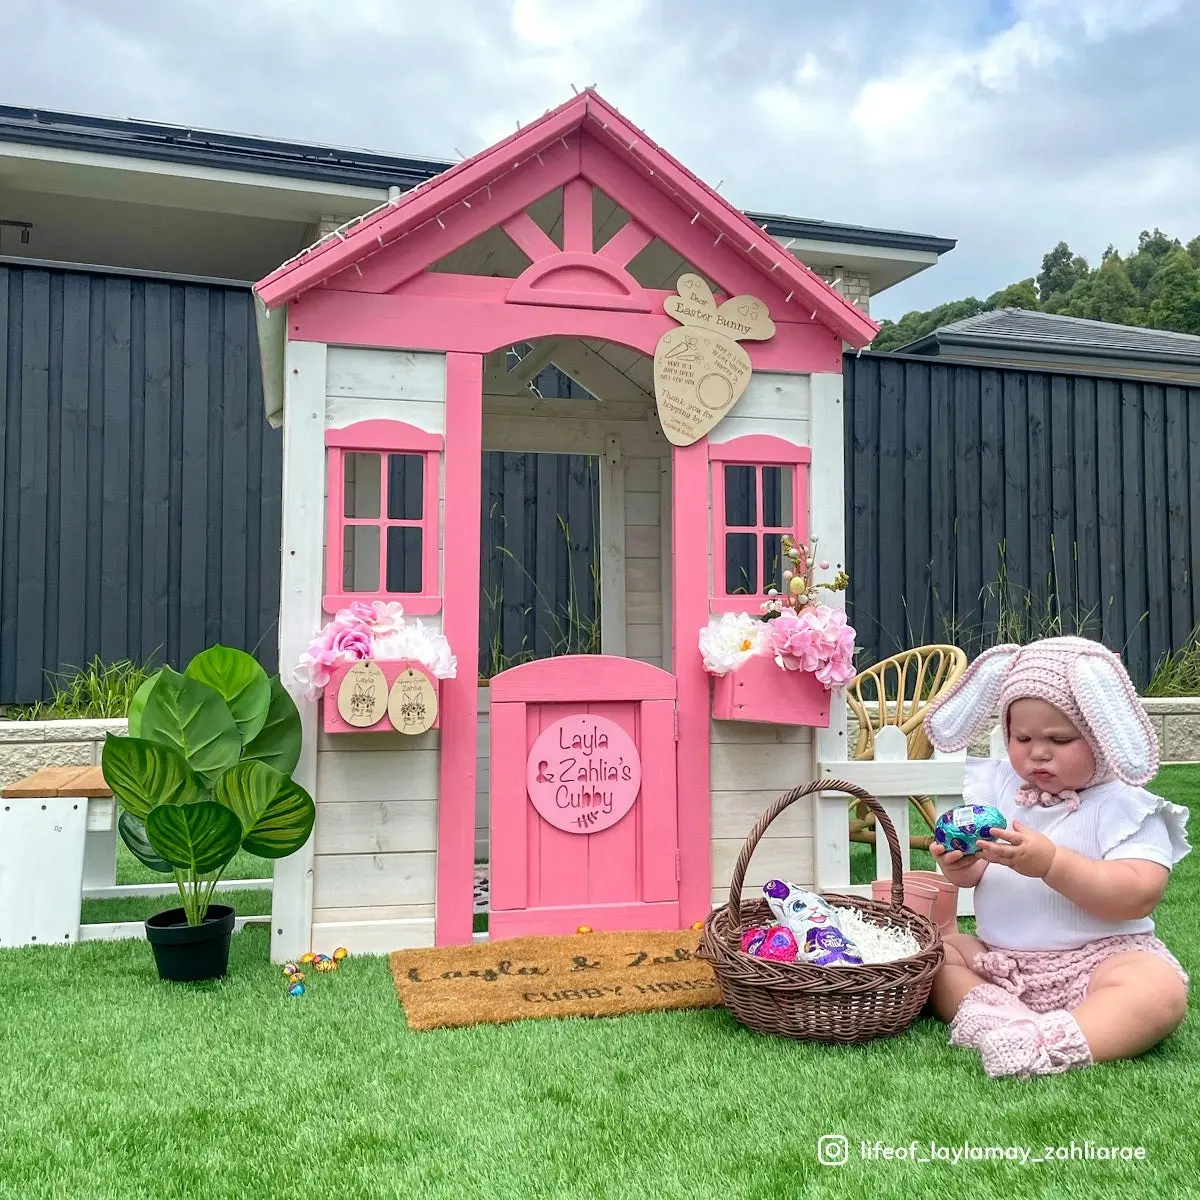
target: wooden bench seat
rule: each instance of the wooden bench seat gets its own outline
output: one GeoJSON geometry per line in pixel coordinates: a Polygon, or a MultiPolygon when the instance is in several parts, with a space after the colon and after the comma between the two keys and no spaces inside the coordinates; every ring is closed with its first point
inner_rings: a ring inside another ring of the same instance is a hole
{"type": "Polygon", "coordinates": [[[102,766],[81,767],[77,766],[62,767],[46,767],[0,790],[0,798],[87,797],[112,797],[112,792],[104,780],[102,766]]]}

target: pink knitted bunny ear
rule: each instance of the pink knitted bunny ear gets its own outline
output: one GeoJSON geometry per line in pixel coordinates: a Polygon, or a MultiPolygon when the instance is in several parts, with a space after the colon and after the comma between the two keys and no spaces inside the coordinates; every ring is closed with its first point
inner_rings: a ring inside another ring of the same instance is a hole
{"type": "Polygon", "coordinates": [[[1006,644],[991,648],[975,659],[961,678],[927,708],[923,726],[931,743],[937,750],[948,753],[964,749],[995,721],[1002,688],[1019,649],[1017,645],[1006,644]]]}
{"type": "Polygon", "coordinates": [[[1082,652],[1068,667],[1068,675],[1079,708],[1112,769],[1119,779],[1134,786],[1146,784],[1158,771],[1159,747],[1157,738],[1124,665],[1116,655],[1097,643],[1082,652]]]}

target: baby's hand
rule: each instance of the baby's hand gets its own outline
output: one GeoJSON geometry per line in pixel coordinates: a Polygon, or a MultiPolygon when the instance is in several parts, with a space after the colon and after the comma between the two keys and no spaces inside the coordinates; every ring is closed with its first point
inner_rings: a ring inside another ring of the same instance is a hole
{"type": "Polygon", "coordinates": [[[1005,865],[1025,876],[1035,878],[1045,878],[1054,860],[1056,848],[1053,842],[1044,835],[1014,821],[1010,829],[993,829],[991,836],[992,840],[981,840],[978,844],[978,855],[987,861],[1005,865]]]}
{"type": "Polygon", "coordinates": [[[978,855],[965,856],[960,850],[947,851],[935,841],[930,844],[930,851],[947,880],[959,887],[972,887],[976,885],[986,864],[980,861],[978,855]]]}

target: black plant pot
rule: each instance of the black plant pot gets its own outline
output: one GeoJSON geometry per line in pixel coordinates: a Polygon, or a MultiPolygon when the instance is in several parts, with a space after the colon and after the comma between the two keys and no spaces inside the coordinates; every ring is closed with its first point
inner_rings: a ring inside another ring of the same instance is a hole
{"type": "Polygon", "coordinates": [[[227,971],[231,937],[235,922],[235,912],[231,906],[211,904],[200,926],[188,926],[183,908],[176,908],[156,914],[145,922],[146,936],[152,947],[160,979],[177,982],[196,982],[222,978],[227,971]]]}

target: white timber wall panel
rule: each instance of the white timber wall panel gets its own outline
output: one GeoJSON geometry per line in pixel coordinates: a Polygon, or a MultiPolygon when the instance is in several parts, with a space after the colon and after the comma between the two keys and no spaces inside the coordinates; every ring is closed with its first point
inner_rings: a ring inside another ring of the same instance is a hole
{"type": "Polygon", "coordinates": [[[754,372],[745,391],[725,418],[721,420],[708,436],[712,443],[722,443],[750,433],[771,433],[803,445],[810,444],[809,424],[811,418],[813,398],[811,376],[804,374],[788,374],[773,372],[754,372]]]}
{"type": "MultiPolygon", "coordinates": [[[[303,750],[292,778],[319,802],[317,787],[317,753],[318,702],[304,699],[303,689],[291,681],[290,670],[322,624],[325,513],[324,504],[325,450],[327,349],[323,343],[288,342],[285,353],[281,545],[280,648],[281,676],[300,712],[303,750]]],[[[275,864],[273,888],[271,957],[277,962],[293,959],[310,949],[314,877],[314,842],[311,837],[302,849],[275,864]]]]}
{"type": "MultiPolygon", "coordinates": [[[[843,376],[839,373],[823,373],[812,376],[812,439],[813,459],[810,475],[810,527],[821,538],[822,554],[836,568],[845,565],[844,489],[843,376]]],[[[848,805],[821,802],[819,794],[814,794],[811,805],[814,823],[814,888],[832,891],[849,882],[849,860],[845,852],[848,805]]],[[[847,760],[849,748],[846,733],[847,719],[844,693],[832,692],[829,728],[817,730],[814,745],[814,764],[847,760]]],[[[824,593],[824,602],[832,607],[844,608],[845,593],[824,593]]]]}
{"type": "MultiPolygon", "coordinates": [[[[732,871],[748,833],[762,812],[785,792],[814,778],[813,731],[802,727],[715,721],[711,722],[712,804],[712,903],[725,903],[732,871]]],[[[713,444],[752,434],[769,434],[798,445],[811,446],[812,385],[809,375],[755,372],[743,396],[709,436],[713,444]]],[[[811,806],[802,801],[773,823],[758,844],[746,875],[743,898],[756,898],[763,883],[776,876],[802,886],[811,886],[813,875],[813,819],[811,806]]],[[[711,546],[708,573],[712,571],[711,546]]]]}
{"type": "MultiPolygon", "coordinates": [[[[726,903],[733,869],[747,836],[762,812],[786,792],[812,778],[812,729],[745,722],[711,721],[712,904],[726,903]]],[[[769,878],[784,878],[803,887],[812,880],[813,830],[811,806],[800,800],[775,821],[757,845],[743,885],[743,899],[756,899],[762,886],[769,878]]]]}
{"type": "Polygon", "coordinates": [[[662,525],[663,484],[661,448],[656,441],[648,437],[634,444],[626,460],[624,521],[625,527],[624,599],[626,629],[626,655],[661,668],[664,654],[664,618],[662,582],[664,548],[662,525]]]}
{"type": "MultiPolygon", "coordinates": [[[[437,815],[440,739],[437,730],[415,737],[387,733],[319,735],[315,769],[316,824],[313,837],[312,948],[326,952],[340,943],[353,952],[380,952],[408,945],[432,945],[436,883],[437,815]]],[[[445,360],[443,355],[390,350],[332,347],[328,350],[324,386],[324,428],[339,428],[361,420],[388,419],[403,421],[431,433],[445,433],[445,360]]],[[[439,559],[444,559],[444,468],[439,477],[439,559]]],[[[426,625],[440,629],[440,615],[420,618],[426,625]]],[[[446,578],[444,561],[440,562],[440,580],[446,578]]]]}
{"type": "MultiPolygon", "coordinates": [[[[366,398],[439,402],[444,409],[446,393],[444,355],[435,353],[333,346],[328,348],[327,369],[327,394],[331,397],[366,398]]],[[[444,432],[444,422],[430,432],[444,432]]]]}

